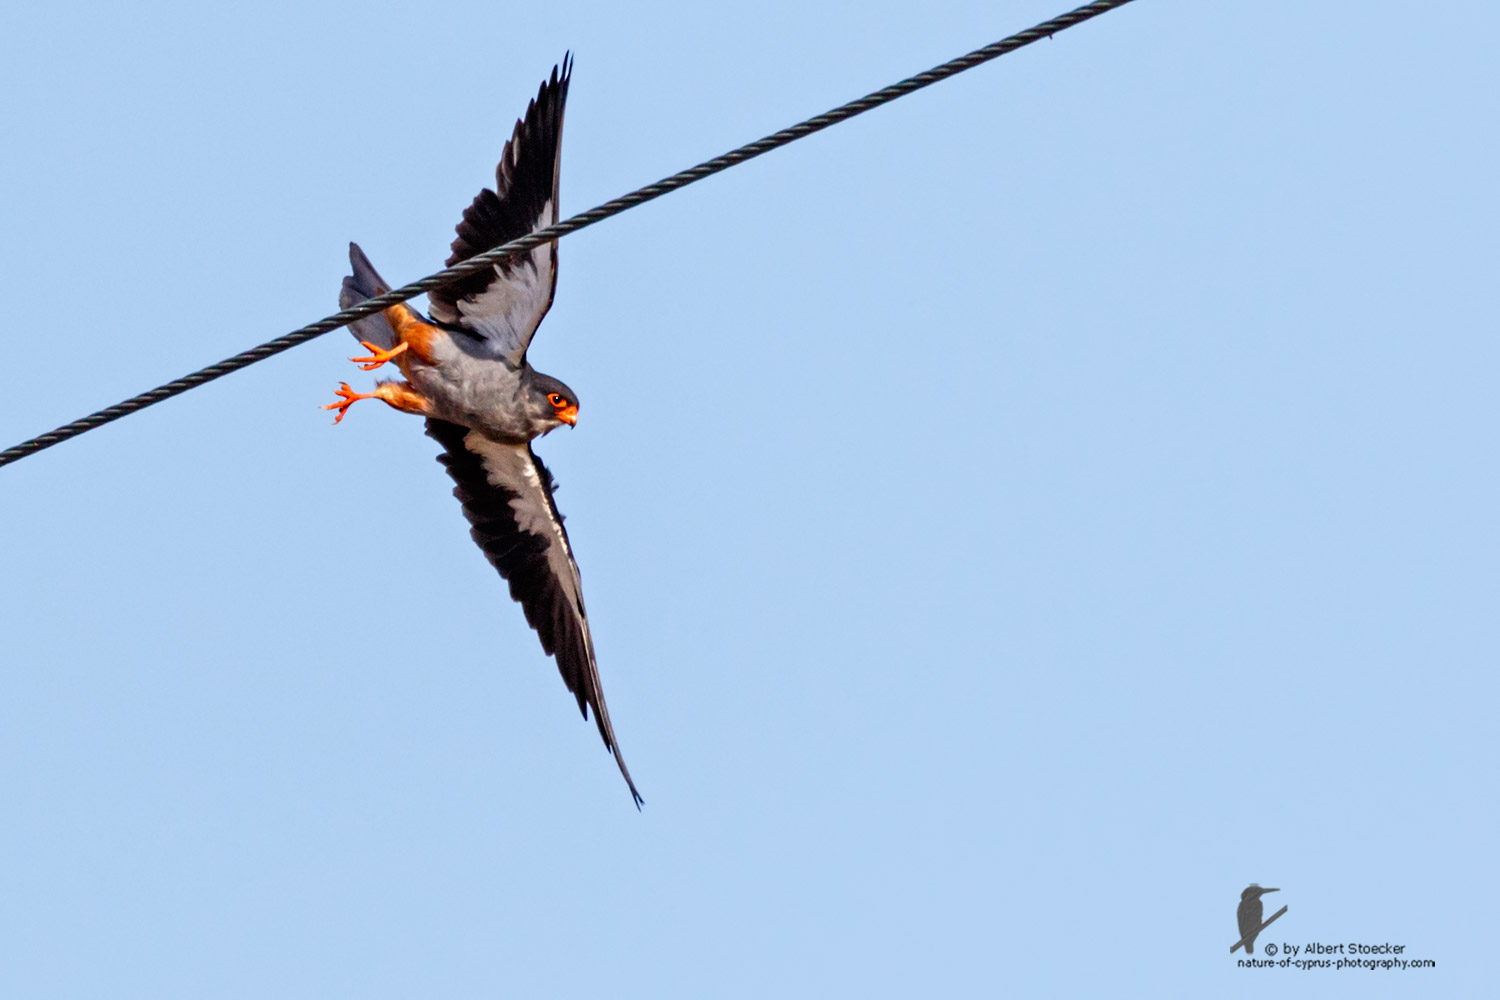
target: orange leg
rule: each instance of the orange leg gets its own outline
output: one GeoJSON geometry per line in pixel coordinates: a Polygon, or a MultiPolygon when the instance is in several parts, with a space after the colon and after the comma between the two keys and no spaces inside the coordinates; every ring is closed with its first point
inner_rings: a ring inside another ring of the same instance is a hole
{"type": "Polygon", "coordinates": [[[406,382],[380,382],[371,393],[355,393],[347,383],[342,383],[336,394],[341,397],[341,401],[324,405],[323,409],[337,410],[335,425],[340,422],[353,402],[364,399],[376,398],[384,401],[389,405],[404,412],[419,414],[429,413],[430,402],[406,382]]]}
{"type": "Polygon", "coordinates": [[[440,329],[422,321],[414,311],[403,303],[383,310],[383,315],[393,328],[399,347],[392,352],[409,347],[412,355],[425,364],[432,365],[437,363],[432,351],[434,339],[444,335],[440,329]]]}
{"type": "Polygon", "coordinates": [[[370,356],[350,357],[350,361],[360,365],[362,370],[371,371],[378,369],[407,350],[410,345],[404,342],[395,345],[391,350],[387,351],[368,341],[361,341],[361,345],[372,352],[370,356]]]}

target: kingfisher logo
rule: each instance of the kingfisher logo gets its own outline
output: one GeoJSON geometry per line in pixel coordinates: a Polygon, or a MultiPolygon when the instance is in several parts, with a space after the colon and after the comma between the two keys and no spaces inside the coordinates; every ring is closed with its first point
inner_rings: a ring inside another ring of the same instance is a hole
{"type": "Polygon", "coordinates": [[[1236,914],[1240,938],[1230,949],[1232,954],[1243,946],[1247,955],[1254,955],[1256,938],[1268,926],[1287,912],[1288,907],[1284,905],[1268,919],[1263,920],[1264,906],[1261,898],[1264,894],[1281,891],[1275,888],[1263,888],[1253,883],[1243,890],[1236,914]]]}
{"type": "Polygon", "coordinates": [[[1267,919],[1263,899],[1266,894],[1281,891],[1276,888],[1265,888],[1253,883],[1242,891],[1235,915],[1240,938],[1230,947],[1231,955],[1243,948],[1245,953],[1233,961],[1238,968],[1263,970],[1292,968],[1300,970],[1325,969],[1407,970],[1437,968],[1434,960],[1407,957],[1407,945],[1388,941],[1363,942],[1350,940],[1338,942],[1315,940],[1287,941],[1284,936],[1264,941],[1260,954],[1256,954],[1257,940],[1266,929],[1289,910],[1285,904],[1267,919]]]}

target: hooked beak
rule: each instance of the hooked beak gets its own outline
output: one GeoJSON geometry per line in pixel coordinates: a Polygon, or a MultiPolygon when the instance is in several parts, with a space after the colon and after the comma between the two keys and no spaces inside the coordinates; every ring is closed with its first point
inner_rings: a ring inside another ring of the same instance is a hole
{"type": "Polygon", "coordinates": [[[575,403],[557,411],[557,418],[571,427],[576,425],[578,418],[578,407],[575,403]]]}

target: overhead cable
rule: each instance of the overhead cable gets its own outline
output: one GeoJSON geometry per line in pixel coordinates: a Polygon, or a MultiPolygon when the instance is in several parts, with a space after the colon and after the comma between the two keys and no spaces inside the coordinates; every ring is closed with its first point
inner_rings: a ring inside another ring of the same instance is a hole
{"type": "Polygon", "coordinates": [[[475,256],[427,277],[366,300],[316,322],[21,443],[0,452],[1,467],[265,359],[369,315],[491,267],[498,262],[523,253],[809,135],[1118,8],[1132,0],[1099,0],[1081,7],[690,168],[553,225],[475,256]]]}

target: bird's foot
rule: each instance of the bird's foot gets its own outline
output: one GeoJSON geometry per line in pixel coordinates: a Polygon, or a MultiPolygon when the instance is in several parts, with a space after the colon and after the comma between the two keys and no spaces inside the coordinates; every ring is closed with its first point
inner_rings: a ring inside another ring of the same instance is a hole
{"type": "Polygon", "coordinates": [[[401,411],[421,415],[430,413],[431,402],[406,382],[378,382],[373,391],[368,393],[355,393],[347,383],[341,383],[336,393],[340,397],[340,401],[324,405],[323,409],[338,411],[334,424],[340,423],[351,403],[364,399],[376,398],[401,411]]]}
{"type": "Polygon", "coordinates": [[[408,349],[408,344],[404,341],[388,351],[368,341],[361,341],[361,345],[373,353],[369,356],[353,357],[348,360],[359,365],[363,371],[372,371],[381,367],[408,349]]]}
{"type": "Polygon", "coordinates": [[[376,393],[355,393],[347,383],[341,383],[336,393],[342,400],[322,406],[326,410],[338,410],[335,419],[335,424],[341,422],[352,403],[361,399],[376,398],[376,393]]]}

